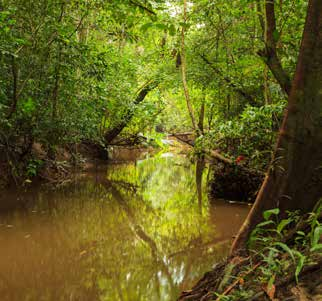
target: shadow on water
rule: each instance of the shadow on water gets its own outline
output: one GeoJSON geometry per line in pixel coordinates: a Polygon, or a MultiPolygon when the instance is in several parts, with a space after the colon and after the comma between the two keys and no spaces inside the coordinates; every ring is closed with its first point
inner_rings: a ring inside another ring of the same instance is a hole
{"type": "Polygon", "coordinates": [[[52,301],[63,300],[175,300],[181,290],[189,288],[204,272],[226,255],[228,244],[248,212],[248,206],[232,205],[219,200],[208,202],[206,184],[207,167],[202,160],[193,165],[185,157],[162,154],[151,158],[118,164],[110,164],[105,171],[83,174],[67,186],[54,190],[39,187],[23,194],[15,192],[7,192],[0,197],[2,212],[0,219],[0,295],[2,301],[45,300],[52,301]]]}

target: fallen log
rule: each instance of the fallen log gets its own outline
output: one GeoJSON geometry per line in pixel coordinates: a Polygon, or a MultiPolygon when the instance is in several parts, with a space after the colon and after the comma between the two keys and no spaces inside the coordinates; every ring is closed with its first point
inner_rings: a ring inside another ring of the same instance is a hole
{"type": "Polygon", "coordinates": [[[183,135],[182,134],[178,134],[172,133],[168,135],[174,137],[175,137],[175,138],[181,142],[182,142],[190,146],[190,147],[194,147],[194,141],[192,141],[185,139],[182,138],[183,135]]]}
{"type": "MultiPolygon", "coordinates": [[[[263,176],[266,174],[260,171],[248,168],[242,165],[239,165],[234,161],[224,156],[217,151],[213,150],[203,150],[204,154],[210,158],[212,159],[216,159],[225,164],[230,165],[238,166],[240,169],[263,176]]],[[[180,141],[183,142],[191,147],[195,147],[194,142],[191,142],[183,139],[178,135],[174,133],[171,133],[170,135],[176,138],[180,141]]]]}

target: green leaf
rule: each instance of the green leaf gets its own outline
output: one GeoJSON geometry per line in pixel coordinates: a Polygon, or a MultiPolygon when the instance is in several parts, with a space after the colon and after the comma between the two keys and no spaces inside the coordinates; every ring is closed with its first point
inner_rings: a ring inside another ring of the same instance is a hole
{"type": "Polygon", "coordinates": [[[316,245],[309,250],[312,252],[316,252],[314,251],[322,250],[322,244],[318,244],[316,245]]]}
{"type": "Polygon", "coordinates": [[[298,257],[299,255],[299,260],[296,267],[295,274],[296,281],[298,284],[298,277],[304,265],[306,257],[299,252],[297,252],[298,257]]]}
{"type": "Polygon", "coordinates": [[[278,31],[276,30],[274,30],[273,35],[274,40],[276,43],[279,39],[280,35],[278,31]]]}
{"type": "Polygon", "coordinates": [[[318,225],[320,226],[318,226],[314,229],[313,236],[311,243],[312,248],[313,248],[317,245],[320,240],[322,233],[322,226],[318,225]]]}
{"type": "Polygon", "coordinates": [[[185,29],[189,29],[191,25],[190,23],[183,22],[179,22],[179,25],[185,29]]]}
{"type": "Polygon", "coordinates": [[[275,208],[275,209],[268,210],[263,213],[263,217],[266,221],[267,220],[273,215],[278,215],[280,213],[280,209],[279,208],[275,208]]]}
{"type": "Polygon", "coordinates": [[[36,106],[34,100],[31,98],[26,99],[28,100],[22,101],[22,111],[26,113],[30,113],[34,111],[36,106]]]}
{"type": "Polygon", "coordinates": [[[159,23],[155,24],[155,27],[159,29],[164,30],[168,29],[167,25],[162,23],[159,23]]]}
{"type": "Polygon", "coordinates": [[[287,253],[289,254],[293,261],[294,262],[295,262],[295,258],[292,250],[285,244],[281,242],[277,242],[273,244],[276,246],[278,246],[282,249],[287,253]]]}
{"type": "Polygon", "coordinates": [[[150,28],[154,26],[154,23],[150,22],[148,23],[147,23],[141,26],[141,30],[144,32],[148,30],[150,28]]]}
{"type": "Polygon", "coordinates": [[[263,227],[270,224],[276,224],[271,220],[267,221],[265,221],[258,224],[257,225],[256,227],[263,227]]]}
{"type": "Polygon", "coordinates": [[[169,33],[171,36],[175,36],[176,32],[176,29],[174,25],[172,24],[171,24],[168,29],[169,33]]]}
{"type": "Polygon", "coordinates": [[[284,228],[293,221],[290,219],[284,219],[278,224],[277,228],[277,232],[280,233],[281,233],[284,228]]]}

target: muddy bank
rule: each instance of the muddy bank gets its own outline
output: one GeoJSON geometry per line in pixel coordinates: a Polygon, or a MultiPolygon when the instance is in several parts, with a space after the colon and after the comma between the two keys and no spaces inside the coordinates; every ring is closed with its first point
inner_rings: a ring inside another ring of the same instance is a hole
{"type": "Polygon", "coordinates": [[[90,171],[106,165],[109,162],[118,162],[135,160],[139,158],[143,158],[149,153],[155,152],[155,148],[144,146],[117,146],[105,147],[99,144],[94,143],[90,141],[85,141],[81,143],[68,145],[56,149],[54,154],[49,152],[39,143],[34,143],[32,147],[29,155],[23,156],[17,151],[9,154],[4,148],[0,149],[0,187],[19,186],[23,186],[27,183],[38,181],[53,183],[62,183],[70,178],[76,171],[90,171]]]}
{"type": "Polygon", "coordinates": [[[221,198],[229,200],[251,203],[255,201],[256,197],[264,178],[264,173],[256,170],[246,168],[242,166],[235,164],[229,165],[221,164],[217,164],[212,166],[212,177],[210,181],[210,193],[213,198],[221,198]]]}
{"type": "Polygon", "coordinates": [[[2,187],[19,186],[24,186],[36,181],[55,182],[63,181],[77,168],[82,168],[82,167],[86,161],[85,156],[90,160],[92,160],[97,157],[102,158],[102,155],[95,146],[85,144],[75,145],[66,145],[65,147],[57,148],[54,152],[47,150],[41,143],[33,143],[28,154],[24,154],[19,151],[19,147],[10,151],[7,149],[1,148],[0,165],[0,182],[2,187]]]}

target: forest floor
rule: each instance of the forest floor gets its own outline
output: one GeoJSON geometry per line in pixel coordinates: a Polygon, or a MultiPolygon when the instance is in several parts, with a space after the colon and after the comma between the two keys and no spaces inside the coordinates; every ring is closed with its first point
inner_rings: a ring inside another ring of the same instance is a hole
{"type": "MultiPolygon", "coordinates": [[[[264,262],[259,262],[249,267],[248,275],[245,274],[241,265],[237,264],[235,272],[230,271],[231,273],[227,278],[227,270],[231,265],[231,261],[226,261],[216,265],[213,270],[205,274],[191,290],[182,292],[178,301],[208,301],[212,300],[219,301],[264,301],[268,300],[275,301],[322,301],[322,254],[317,263],[310,266],[305,267],[302,272],[297,284],[294,274],[289,274],[283,277],[276,277],[273,285],[269,289],[267,284],[262,284],[256,271],[264,262]]],[[[250,263],[247,259],[237,258],[241,262],[250,263]]]]}
{"type": "Polygon", "coordinates": [[[255,301],[322,301],[322,259],[321,244],[316,249],[312,247],[311,233],[317,234],[316,243],[322,238],[320,232],[316,231],[319,228],[313,228],[313,224],[317,225],[321,225],[321,214],[316,214],[317,218],[314,223],[303,222],[299,222],[288,231],[286,236],[278,240],[265,235],[265,244],[264,248],[249,252],[242,251],[217,264],[211,271],[206,273],[196,284],[191,290],[182,292],[178,301],[255,301]],[[300,243],[299,239],[300,235],[303,238],[300,243]]]}

